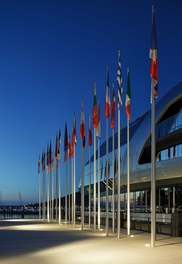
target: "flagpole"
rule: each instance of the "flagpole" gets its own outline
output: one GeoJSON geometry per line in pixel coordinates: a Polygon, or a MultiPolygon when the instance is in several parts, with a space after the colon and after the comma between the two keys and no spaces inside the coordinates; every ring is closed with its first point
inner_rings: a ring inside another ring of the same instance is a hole
{"type": "Polygon", "coordinates": [[[96,230],[96,130],[94,127],[94,233],[96,230]]]}
{"type": "Polygon", "coordinates": [[[41,219],[41,182],[40,171],[38,171],[38,183],[39,197],[39,219],[41,219]]]}
{"type": "MultiPolygon", "coordinates": [[[[51,201],[50,199],[51,207],[51,223],[53,219],[53,208],[52,204],[53,206],[52,202],[53,198],[52,200],[52,171],[50,171],[50,189],[51,187],[50,191],[50,195],[51,201]]],[[[50,164],[50,166],[51,166],[51,165],[50,164]]]]}
{"type": "MultiPolygon", "coordinates": [[[[76,153],[76,149],[75,147],[73,160],[74,171],[73,180],[74,184],[72,185],[74,185],[73,190],[73,224],[75,228],[76,225],[76,220],[75,222],[76,218],[76,214],[75,216],[76,210],[76,155],[75,151],[76,153]]],[[[75,146],[75,142],[74,145],[75,146]]]]}
{"type": "Polygon", "coordinates": [[[129,118],[127,118],[127,235],[130,236],[130,146],[129,129],[129,118]]]}
{"type": "Polygon", "coordinates": [[[100,210],[101,212],[100,207],[100,183],[101,179],[100,162],[100,142],[101,132],[100,115],[100,103],[98,100],[97,115],[97,126],[96,135],[98,138],[98,228],[100,231],[100,210]]]}
{"type": "Polygon", "coordinates": [[[118,203],[117,207],[118,215],[118,230],[117,228],[118,240],[120,237],[120,227],[121,223],[120,214],[120,194],[121,176],[121,161],[120,136],[120,110],[122,103],[122,97],[123,89],[122,85],[121,70],[120,54],[120,50],[118,50],[118,64],[117,75],[118,93],[118,193],[117,197],[118,203]]]}
{"type": "Polygon", "coordinates": [[[105,108],[106,124],[106,223],[105,221],[106,227],[105,225],[106,231],[106,236],[108,236],[108,121],[110,114],[110,102],[109,85],[109,69],[107,66],[107,76],[106,93],[106,104],[105,108]]]}
{"type": "Polygon", "coordinates": [[[98,137],[98,228],[100,231],[100,179],[101,181],[100,172],[100,137],[98,137]]]}
{"type": "Polygon", "coordinates": [[[70,169],[70,158],[68,158],[68,221],[70,224],[70,174],[71,176],[70,169]]]}
{"type": "Polygon", "coordinates": [[[106,162],[107,160],[106,167],[106,228],[105,226],[106,230],[106,236],[108,236],[108,118],[106,118],[106,162]]]}
{"type": "Polygon", "coordinates": [[[49,177],[49,173],[47,170],[47,177],[48,175],[47,184],[47,221],[50,222],[50,212],[49,209],[50,211],[49,205],[50,196],[49,198],[50,194],[50,192],[49,194],[50,188],[49,183],[50,181],[49,177]]]}
{"type": "Polygon", "coordinates": [[[68,161],[66,158],[66,187],[65,202],[65,223],[67,226],[67,208],[68,210],[67,206],[68,208],[67,203],[68,187],[68,161]]]}
{"type": "Polygon", "coordinates": [[[56,209],[56,223],[58,219],[58,161],[57,159],[56,173],[56,207],[55,205],[56,209]]]}
{"type": "Polygon", "coordinates": [[[82,178],[81,193],[81,230],[83,230],[84,226],[84,148],[82,145],[82,178]]]}
{"type": "Polygon", "coordinates": [[[71,216],[72,226],[74,223],[74,157],[72,157],[72,193],[71,198],[72,196],[72,202],[71,206],[72,210],[72,218],[71,216]]]}
{"type": "Polygon", "coordinates": [[[117,231],[118,239],[120,238],[120,107],[118,107],[118,210],[117,208],[118,216],[117,226],[118,225],[117,231]]]}
{"type": "Polygon", "coordinates": [[[152,77],[152,82],[151,86],[152,90],[152,107],[151,126],[152,129],[151,134],[151,206],[152,210],[151,215],[151,246],[154,247],[155,247],[156,234],[156,165],[155,154],[156,150],[155,143],[156,140],[155,135],[155,110],[154,91],[154,80],[152,77]]]}
{"type": "Polygon", "coordinates": [[[91,153],[90,155],[91,146],[89,146],[89,228],[91,228],[91,153]]]}
{"type": "Polygon", "coordinates": [[[112,129],[112,179],[113,177],[112,182],[112,211],[113,209],[112,216],[112,228],[114,234],[115,228],[115,193],[114,188],[115,188],[114,184],[115,186],[114,175],[114,129],[112,129]]]}
{"type": "MultiPolygon", "coordinates": [[[[52,174],[52,220],[54,220],[54,172],[52,167],[51,168],[52,173],[51,171],[52,174]]],[[[51,167],[52,165],[52,164],[51,162],[51,167]]]]}
{"type": "Polygon", "coordinates": [[[57,162],[59,162],[59,164],[58,169],[59,167],[58,172],[58,189],[59,203],[59,226],[61,223],[61,217],[62,219],[61,210],[61,180],[60,167],[61,163],[60,165],[61,160],[60,162],[60,156],[59,159],[57,162]]]}
{"type": "Polygon", "coordinates": [[[43,217],[44,221],[46,217],[45,214],[46,199],[46,189],[45,191],[46,186],[45,175],[45,171],[44,169],[43,176],[43,217]]]}

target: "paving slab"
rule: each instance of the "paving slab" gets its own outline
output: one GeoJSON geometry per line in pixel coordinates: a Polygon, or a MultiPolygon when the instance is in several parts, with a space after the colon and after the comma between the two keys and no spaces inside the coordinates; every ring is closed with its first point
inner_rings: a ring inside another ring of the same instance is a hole
{"type": "Polygon", "coordinates": [[[86,227],[83,232],[78,224],[74,229],[72,225],[66,224],[60,225],[56,223],[50,223],[40,220],[11,219],[9,220],[0,220],[0,264],[58,264],[69,264],[73,263],[78,264],[92,264],[96,263],[101,264],[125,264],[129,263],[150,264],[159,263],[182,264],[182,237],[172,237],[164,235],[157,235],[155,246],[154,248],[150,247],[150,233],[141,232],[132,230],[130,238],[126,234],[126,229],[121,229],[121,238],[117,239],[117,234],[110,232],[108,237],[105,236],[104,230],[94,232],[86,227]]]}

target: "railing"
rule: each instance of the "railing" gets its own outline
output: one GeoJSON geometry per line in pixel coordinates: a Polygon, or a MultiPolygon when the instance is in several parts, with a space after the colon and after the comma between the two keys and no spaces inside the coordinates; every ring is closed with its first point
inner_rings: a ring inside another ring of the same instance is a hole
{"type": "MultiPolygon", "coordinates": [[[[144,221],[148,222],[149,221],[150,223],[151,219],[151,214],[149,213],[131,213],[131,219],[137,221],[144,221]]],[[[171,223],[171,214],[156,213],[156,222],[163,223],[171,223]]]]}
{"type": "Polygon", "coordinates": [[[167,119],[156,126],[156,138],[159,139],[170,134],[171,133],[178,130],[182,128],[182,121],[181,124],[177,124],[176,121],[179,115],[179,113],[167,119]]]}

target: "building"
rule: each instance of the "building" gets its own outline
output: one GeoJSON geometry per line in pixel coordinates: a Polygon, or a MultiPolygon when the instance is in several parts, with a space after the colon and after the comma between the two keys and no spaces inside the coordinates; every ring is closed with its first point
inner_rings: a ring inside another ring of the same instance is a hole
{"type": "MultiPolygon", "coordinates": [[[[157,196],[156,205],[166,211],[175,210],[178,206],[182,204],[182,81],[174,87],[160,100],[156,104],[156,186],[157,196]]],[[[151,169],[151,111],[149,111],[130,124],[130,175],[131,183],[130,187],[131,195],[131,207],[135,211],[138,207],[143,210],[150,206],[151,169]]],[[[126,207],[125,198],[127,179],[127,129],[126,127],[120,130],[121,140],[121,207],[126,207]]],[[[112,169],[114,165],[115,193],[117,197],[117,179],[118,175],[117,168],[117,147],[118,137],[116,132],[115,137],[115,159],[112,163],[112,136],[109,140],[109,207],[112,207],[112,182],[113,180],[112,169]]],[[[105,199],[105,190],[106,186],[105,181],[105,167],[106,163],[105,159],[106,149],[106,141],[100,146],[100,155],[101,195],[101,207],[104,207],[105,199]]],[[[93,155],[91,158],[91,165],[88,161],[85,165],[85,188],[86,192],[88,189],[90,174],[91,178],[92,193],[93,191],[93,155]]],[[[97,166],[97,182],[98,180],[98,164],[97,166]]]]}

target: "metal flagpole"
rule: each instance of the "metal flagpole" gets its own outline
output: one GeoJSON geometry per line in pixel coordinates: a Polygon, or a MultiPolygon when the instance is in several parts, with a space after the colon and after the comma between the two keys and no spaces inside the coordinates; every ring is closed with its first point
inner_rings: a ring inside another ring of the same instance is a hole
{"type": "Polygon", "coordinates": [[[151,246],[154,247],[155,247],[156,234],[156,169],[155,152],[156,152],[155,147],[155,110],[154,91],[154,80],[152,77],[152,93],[151,91],[152,97],[152,108],[151,127],[152,128],[151,135],[151,209],[152,207],[151,216],[151,246]]]}
{"type": "Polygon", "coordinates": [[[91,228],[91,157],[90,152],[91,146],[89,146],[89,228],[91,228]]]}
{"type": "Polygon", "coordinates": [[[94,232],[96,229],[96,130],[94,127],[94,232]]]}
{"type": "Polygon", "coordinates": [[[70,222],[70,186],[71,184],[70,177],[71,179],[70,174],[71,176],[70,169],[70,159],[68,156],[68,214],[69,224],[70,222]]]}
{"type": "Polygon", "coordinates": [[[85,140],[85,124],[84,111],[84,107],[82,103],[81,119],[80,128],[80,137],[82,140],[82,170],[81,187],[81,230],[83,230],[84,226],[84,156],[85,140]]]}
{"type": "Polygon", "coordinates": [[[155,100],[158,96],[157,81],[158,83],[158,62],[157,49],[156,28],[155,22],[154,5],[152,7],[152,38],[150,51],[149,56],[151,60],[150,76],[151,78],[151,105],[152,103],[151,110],[151,209],[152,207],[151,216],[151,246],[155,248],[156,232],[156,147],[155,122],[155,100]]]}
{"type": "Polygon", "coordinates": [[[100,229],[100,182],[101,178],[100,173],[101,175],[100,170],[100,137],[98,137],[98,229],[100,229]]]}
{"type": "Polygon", "coordinates": [[[75,151],[76,153],[75,142],[74,145],[74,149],[75,147],[74,151],[73,164],[74,169],[73,180],[73,224],[75,228],[76,222],[76,155],[75,151]]]}
{"type": "Polygon", "coordinates": [[[129,130],[129,118],[127,118],[127,235],[130,236],[130,154],[129,149],[130,151],[130,147],[129,143],[130,145],[129,130]]]}
{"type": "Polygon", "coordinates": [[[55,205],[56,209],[56,222],[58,219],[58,169],[59,171],[58,166],[58,161],[57,159],[56,173],[56,207],[55,205]]]}
{"type": "Polygon", "coordinates": [[[117,230],[118,240],[120,237],[120,107],[118,107],[118,207],[117,205],[118,219],[117,223],[118,227],[117,230]]]}
{"type": "Polygon", "coordinates": [[[60,157],[59,159],[58,163],[59,162],[58,177],[58,189],[59,203],[59,224],[61,224],[61,217],[62,219],[61,210],[61,182],[60,167],[60,157]]]}
{"type": "Polygon", "coordinates": [[[115,189],[114,173],[114,129],[112,129],[112,229],[114,234],[115,228],[115,194],[114,187],[115,189]]]}
{"type": "Polygon", "coordinates": [[[67,226],[67,202],[68,188],[68,160],[66,160],[66,187],[65,202],[65,223],[67,226]]]}
{"type": "Polygon", "coordinates": [[[45,217],[45,213],[46,199],[46,194],[45,187],[46,189],[45,185],[46,187],[45,174],[45,169],[43,172],[43,181],[42,179],[43,183],[43,219],[47,218],[45,217]]]}
{"type": "MultiPolygon", "coordinates": [[[[38,183],[39,197],[39,219],[41,219],[41,181],[40,172],[39,170],[38,172],[38,183]]],[[[40,170],[40,168],[38,169],[40,170]]]]}
{"type": "Polygon", "coordinates": [[[106,236],[108,236],[108,118],[106,118],[106,228],[105,226],[106,230],[106,236]]]}
{"type": "Polygon", "coordinates": [[[73,225],[73,187],[74,189],[73,185],[74,187],[73,177],[74,179],[73,175],[74,171],[73,173],[74,170],[73,165],[73,158],[72,156],[71,163],[71,180],[72,184],[70,190],[71,188],[71,222],[73,225]]]}
{"type": "Polygon", "coordinates": [[[109,85],[109,69],[107,66],[107,76],[106,93],[106,105],[105,109],[106,123],[106,224],[105,229],[106,227],[106,236],[108,236],[108,164],[109,166],[108,159],[108,121],[110,114],[110,102],[109,85]]]}
{"type": "Polygon", "coordinates": [[[51,219],[53,222],[54,214],[54,204],[53,189],[54,186],[53,182],[54,178],[53,178],[52,163],[51,161],[51,219]]]}
{"type": "Polygon", "coordinates": [[[84,225],[84,148],[82,145],[82,179],[81,194],[81,228],[83,231],[84,225]]]}
{"type": "Polygon", "coordinates": [[[49,185],[50,181],[49,176],[49,171],[47,174],[48,177],[47,182],[47,221],[50,222],[50,210],[49,206],[50,196],[49,198],[50,194],[49,192],[50,190],[50,186],[49,185]]]}
{"type": "Polygon", "coordinates": [[[123,89],[122,85],[121,70],[120,54],[120,50],[118,50],[118,65],[117,74],[118,92],[118,195],[117,200],[118,206],[117,204],[118,217],[117,221],[118,227],[117,231],[118,235],[118,240],[120,237],[120,227],[121,223],[119,222],[121,221],[120,216],[120,176],[121,178],[120,165],[121,158],[120,149],[120,110],[122,103],[122,95],[123,89]]]}
{"type": "Polygon", "coordinates": [[[42,171],[42,194],[41,192],[42,198],[42,203],[41,207],[42,213],[42,219],[44,219],[44,206],[43,208],[44,204],[44,179],[43,181],[44,175],[44,171],[42,171]]]}

